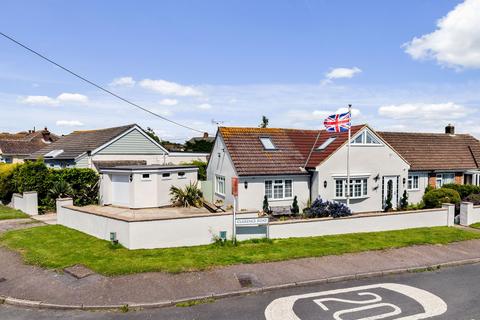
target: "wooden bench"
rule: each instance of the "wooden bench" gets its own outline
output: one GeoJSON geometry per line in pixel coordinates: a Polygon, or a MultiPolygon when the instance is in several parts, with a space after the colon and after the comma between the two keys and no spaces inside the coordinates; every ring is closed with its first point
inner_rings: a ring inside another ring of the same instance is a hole
{"type": "Polygon", "coordinates": [[[290,206],[276,206],[274,207],[270,207],[271,212],[272,216],[281,216],[292,215],[291,208],[290,206]]]}

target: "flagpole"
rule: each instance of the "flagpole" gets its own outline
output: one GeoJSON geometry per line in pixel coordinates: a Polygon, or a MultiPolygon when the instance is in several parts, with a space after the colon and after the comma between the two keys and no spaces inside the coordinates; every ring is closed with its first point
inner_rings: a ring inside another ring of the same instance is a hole
{"type": "MultiPolygon", "coordinates": [[[[350,207],[350,159],[350,154],[351,134],[351,126],[350,124],[348,131],[348,136],[347,155],[347,186],[346,199],[346,203],[347,207],[350,207]]],[[[348,110],[350,118],[350,123],[351,121],[351,104],[348,105],[348,110]]]]}

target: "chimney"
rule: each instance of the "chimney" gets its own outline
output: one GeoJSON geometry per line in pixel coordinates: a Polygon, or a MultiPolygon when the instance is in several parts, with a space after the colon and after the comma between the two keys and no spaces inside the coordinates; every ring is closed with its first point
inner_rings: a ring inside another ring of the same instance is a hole
{"type": "Polygon", "coordinates": [[[445,134],[447,134],[454,135],[455,133],[455,129],[454,125],[450,124],[448,124],[445,128],[445,134]]]}
{"type": "Polygon", "coordinates": [[[48,142],[52,142],[51,141],[50,133],[47,127],[46,126],[42,132],[42,137],[44,141],[48,143],[48,142]]]}
{"type": "Polygon", "coordinates": [[[203,134],[203,138],[205,139],[209,137],[209,136],[208,132],[204,132],[203,134]]]}

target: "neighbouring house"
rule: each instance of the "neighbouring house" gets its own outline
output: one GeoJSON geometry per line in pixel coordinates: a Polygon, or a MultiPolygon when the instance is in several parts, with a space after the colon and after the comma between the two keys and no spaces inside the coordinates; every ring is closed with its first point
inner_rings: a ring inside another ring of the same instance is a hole
{"type": "Polygon", "coordinates": [[[59,137],[51,133],[46,127],[42,130],[36,131],[35,129],[27,131],[15,133],[0,133],[0,163],[21,163],[29,156],[33,153],[43,148],[56,141],[59,137]]]}
{"type": "Polygon", "coordinates": [[[407,182],[407,187],[410,203],[417,203],[421,201],[425,189],[428,185],[434,188],[438,188],[445,184],[451,183],[480,185],[480,141],[468,134],[455,134],[455,127],[449,124],[445,129],[445,133],[420,133],[398,132],[377,132],[384,139],[410,163],[410,169],[407,182]]]}
{"type": "MultiPolygon", "coordinates": [[[[262,209],[263,197],[267,196],[270,207],[290,206],[296,195],[301,208],[306,207],[308,202],[318,198],[346,203],[346,161],[348,133],[331,134],[323,130],[308,130],[269,128],[242,128],[220,127],[218,131],[207,169],[207,180],[211,182],[213,193],[213,201],[222,201],[227,205],[233,205],[233,198],[231,194],[231,177],[239,177],[237,209],[262,209]]],[[[469,135],[455,135],[452,127],[447,127],[447,134],[399,133],[377,132],[365,124],[352,127],[350,158],[350,178],[351,208],[353,212],[378,211],[383,209],[386,201],[387,193],[392,192],[392,206],[397,208],[403,193],[407,189],[410,204],[420,202],[428,182],[435,188],[449,182],[479,184],[480,141],[469,135]]]]}
{"type": "Polygon", "coordinates": [[[100,168],[101,177],[100,190],[101,199],[99,204],[106,205],[111,205],[135,209],[161,207],[171,205],[170,196],[170,188],[173,186],[182,188],[191,183],[193,184],[197,182],[198,168],[194,166],[176,165],[132,165],[128,166],[120,166],[100,168]]]}
{"type": "MultiPolygon", "coordinates": [[[[267,196],[270,206],[275,207],[290,206],[296,195],[301,208],[306,207],[309,201],[319,196],[323,199],[346,202],[346,160],[348,133],[331,134],[323,130],[306,130],[271,128],[242,128],[220,127],[218,131],[207,169],[207,180],[212,181],[214,201],[222,200],[227,206],[233,204],[231,193],[231,177],[239,177],[239,186],[237,207],[241,210],[261,209],[264,197],[267,196]]],[[[379,135],[367,125],[352,126],[352,136],[350,169],[351,187],[351,209],[355,212],[382,210],[387,196],[387,185],[393,193],[392,204],[397,207],[401,195],[406,187],[406,180],[408,176],[409,163],[379,135]]]]}
{"type": "Polygon", "coordinates": [[[55,142],[39,150],[27,158],[31,160],[42,158],[49,167],[56,168],[76,167],[77,168],[89,168],[97,170],[101,167],[113,167],[121,165],[155,165],[177,164],[194,160],[201,160],[206,161],[207,155],[177,152],[170,152],[146,134],[144,130],[139,126],[134,124],[124,126],[102,129],[93,130],[75,131],[70,134],[63,136],[55,142]]]}

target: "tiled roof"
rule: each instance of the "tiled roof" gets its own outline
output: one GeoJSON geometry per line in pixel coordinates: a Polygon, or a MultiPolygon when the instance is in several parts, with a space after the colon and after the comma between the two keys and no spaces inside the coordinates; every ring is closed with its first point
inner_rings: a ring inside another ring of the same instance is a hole
{"type": "MultiPolygon", "coordinates": [[[[315,167],[322,162],[331,154],[347,141],[348,133],[342,133],[336,134],[328,133],[324,130],[307,130],[272,128],[250,128],[228,127],[220,127],[219,132],[223,139],[237,171],[238,175],[259,175],[292,174],[305,174],[304,166],[308,158],[307,168],[315,167]],[[270,137],[277,150],[265,150],[260,140],[260,137],[270,137]],[[315,150],[332,135],[337,138],[324,150],[315,150]],[[309,155],[315,142],[315,148],[309,159],[309,155]],[[316,144],[315,141],[318,134],[318,139],[316,144]]],[[[361,125],[352,127],[352,135],[365,126],[361,125]]]]}
{"type": "Polygon", "coordinates": [[[61,154],[55,157],[55,159],[73,159],[88,151],[92,151],[110,141],[119,135],[125,132],[135,126],[134,124],[123,126],[97,130],[75,131],[70,134],[63,136],[59,140],[36,152],[29,157],[32,159],[36,159],[44,156],[49,152],[55,150],[64,150],[61,154]]]}
{"type": "Polygon", "coordinates": [[[8,133],[0,133],[0,150],[3,155],[29,155],[42,148],[59,139],[57,135],[51,134],[48,130],[43,130],[31,132],[21,132],[12,134],[8,133]]]}
{"type": "Polygon", "coordinates": [[[453,135],[434,133],[418,133],[396,132],[376,132],[411,164],[411,170],[457,170],[474,169],[479,168],[480,162],[480,141],[467,134],[457,134],[453,135]]]}

